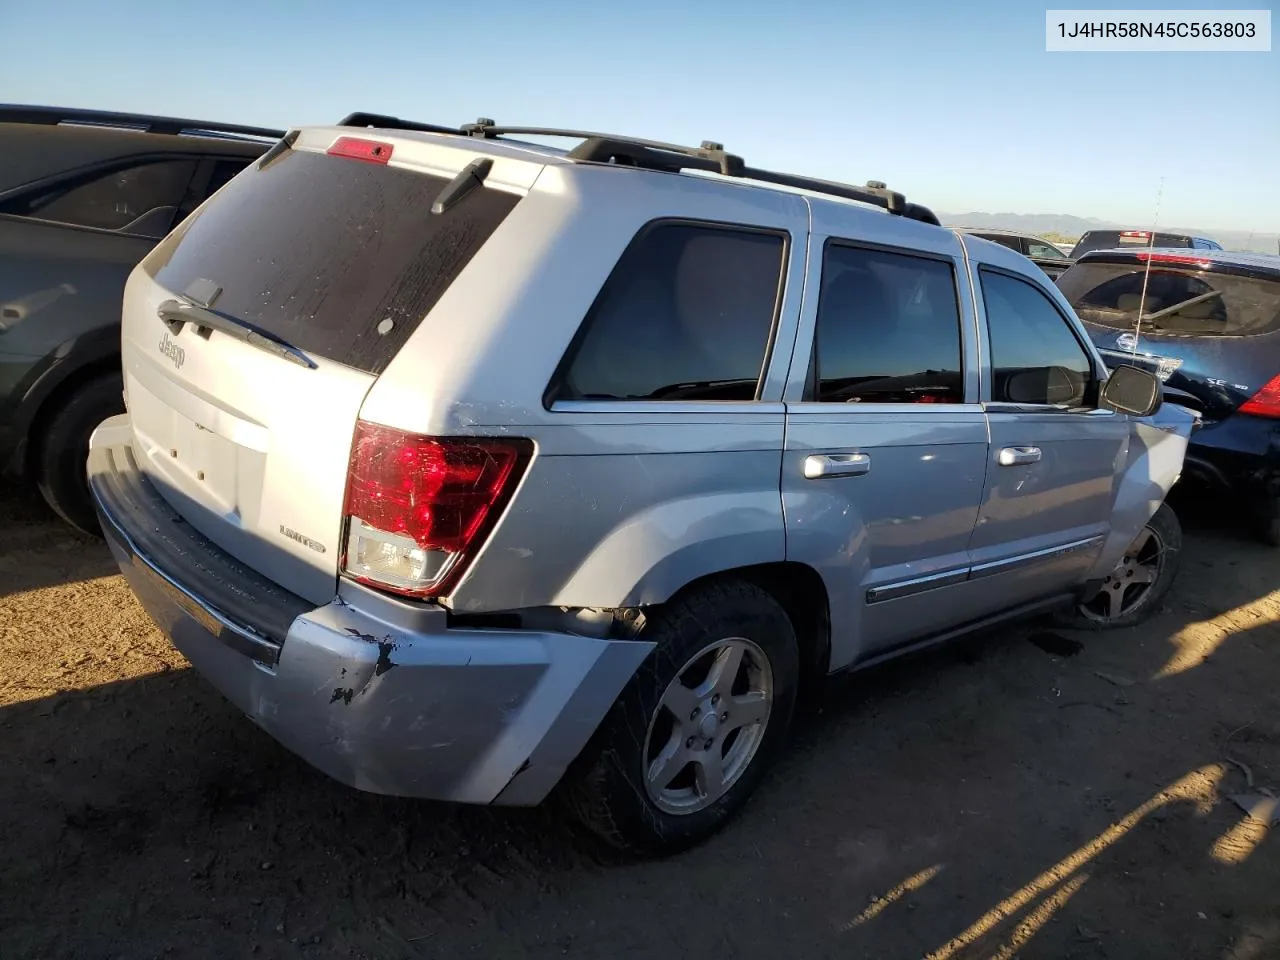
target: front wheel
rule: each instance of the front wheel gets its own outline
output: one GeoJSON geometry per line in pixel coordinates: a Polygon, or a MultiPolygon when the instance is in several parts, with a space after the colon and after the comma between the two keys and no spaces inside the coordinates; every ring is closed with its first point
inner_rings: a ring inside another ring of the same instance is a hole
{"type": "Polygon", "coordinates": [[[1078,605],[1063,615],[1062,625],[1082,629],[1101,630],[1135,626],[1149,618],[1157,609],[1176,577],[1182,544],[1181,525],[1174,511],[1166,504],[1162,504],[1132,542],[1119,563],[1106,579],[1097,594],[1087,602],[1078,605]]]}
{"type": "Polygon", "coordinates": [[[628,684],[594,736],[569,784],[569,799],[583,824],[617,848],[645,855],[670,854],[710,837],[739,811],[785,743],[795,703],[799,666],[796,635],[786,611],[765,591],[747,582],[732,581],[706,585],[653,612],[637,638],[657,643],[654,652],[628,684]]]}
{"type": "Polygon", "coordinates": [[[1262,541],[1269,546],[1280,547],[1280,517],[1267,515],[1262,518],[1260,533],[1262,541]]]}

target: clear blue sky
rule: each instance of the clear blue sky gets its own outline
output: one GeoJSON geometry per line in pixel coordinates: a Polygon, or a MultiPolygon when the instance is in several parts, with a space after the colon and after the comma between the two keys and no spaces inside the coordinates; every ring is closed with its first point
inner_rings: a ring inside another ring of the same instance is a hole
{"type": "MultiPolygon", "coordinates": [[[[1043,11],[1068,3],[820,0],[784,3],[649,0],[646,4],[432,0],[269,0],[196,3],[183,0],[0,0],[0,23],[9,41],[0,62],[0,100],[151,112],[282,126],[332,121],[357,108],[455,125],[484,114],[502,121],[602,129],[682,142],[716,139],[754,164],[858,182],[877,178],[938,210],[1078,214],[1146,225],[1154,215],[1160,178],[1164,177],[1161,224],[1273,232],[1280,229],[1280,48],[1268,53],[1046,53],[1043,11]]],[[[1165,3],[1161,8],[1224,9],[1257,6],[1260,1],[1165,3]]]]}

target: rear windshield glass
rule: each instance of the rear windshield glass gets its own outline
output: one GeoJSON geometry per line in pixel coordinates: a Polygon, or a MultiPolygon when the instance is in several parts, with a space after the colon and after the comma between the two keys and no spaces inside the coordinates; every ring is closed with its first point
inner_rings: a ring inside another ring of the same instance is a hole
{"type": "Polygon", "coordinates": [[[1165,233],[1157,233],[1153,242],[1150,234],[1135,233],[1126,237],[1123,231],[1090,231],[1080,238],[1071,253],[1071,259],[1077,259],[1085,253],[1096,250],[1122,249],[1147,247],[1186,248],[1193,246],[1190,236],[1165,233]]]}
{"type": "Polygon", "coordinates": [[[1246,336],[1270,333],[1280,328],[1280,281],[1176,267],[1170,264],[1152,265],[1146,281],[1145,304],[1143,298],[1145,264],[1084,263],[1073,267],[1058,279],[1058,286],[1083,321],[1116,329],[1134,329],[1142,306],[1142,331],[1170,336],[1246,336]]]}
{"type": "Polygon", "coordinates": [[[432,202],[449,181],[444,178],[367,162],[288,149],[260,171],[255,163],[221,189],[205,207],[175,230],[146,261],[146,268],[165,289],[182,295],[198,279],[223,288],[213,307],[278,336],[301,350],[375,374],[384,369],[456,277],[518,202],[518,196],[488,188],[474,192],[439,216],[431,213],[432,202]]]}

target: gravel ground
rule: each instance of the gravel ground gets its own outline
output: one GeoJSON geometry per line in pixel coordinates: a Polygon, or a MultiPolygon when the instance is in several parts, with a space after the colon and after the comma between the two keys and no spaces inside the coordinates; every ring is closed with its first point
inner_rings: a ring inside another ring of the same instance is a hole
{"type": "Polygon", "coordinates": [[[1107,635],[1063,634],[1034,623],[876,669],[839,686],[796,734],[794,749],[730,829],[691,853],[665,861],[630,865],[603,857],[571,831],[555,802],[533,811],[494,811],[364,796],[330,781],[277,747],[191,672],[136,604],[101,543],[71,534],[27,494],[0,494],[0,884],[0,956],[7,958],[263,957],[268,958],[600,957],[1083,958],[1252,960],[1280,956],[1280,855],[1262,823],[1246,818],[1231,796],[1280,785],[1280,647],[1280,553],[1206,526],[1190,529],[1181,573],[1165,609],[1143,628],[1107,635]]]}

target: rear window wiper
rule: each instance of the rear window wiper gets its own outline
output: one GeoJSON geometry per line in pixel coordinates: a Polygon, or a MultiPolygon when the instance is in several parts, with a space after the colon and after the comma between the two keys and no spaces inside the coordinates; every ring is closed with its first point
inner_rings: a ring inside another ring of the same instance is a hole
{"type": "Polygon", "coordinates": [[[1174,304],[1170,306],[1149,314],[1144,314],[1140,320],[1144,323],[1172,315],[1183,309],[1221,296],[1221,291],[1213,290],[1174,304]]]}
{"type": "Polygon", "coordinates": [[[188,323],[198,329],[217,330],[250,345],[274,354],[296,364],[312,369],[318,365],[299,349],[278,337],[230,315],[175,298],[161,302],[157,310],[158,316],[175,336],[188,323]]]}

